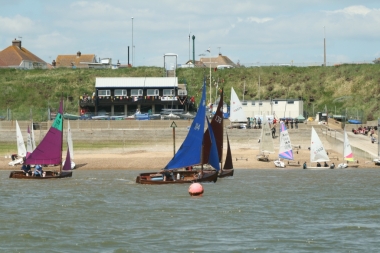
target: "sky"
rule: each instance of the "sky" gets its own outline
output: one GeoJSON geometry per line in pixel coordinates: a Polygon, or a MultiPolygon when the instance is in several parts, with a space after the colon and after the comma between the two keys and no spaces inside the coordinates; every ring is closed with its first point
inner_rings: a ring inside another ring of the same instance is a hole
{"type": "Polygon", "coordinates": [[[130,47],[129,62],[135,66],[164,66],[164,54],[170,53],[177,54],[178,58],[165,56],[166,62],[184,64],[193,57],[193,40],[188,37],[195,36],[194,47],[195,61],[202,57],[216,57],[219,53],[228,57],[234,62],[246,66],[289,64],[310,66],[324,64],[324,39],[326,39],[326,60],[328,65],[340,63],[370,62],[380,56],[380,2],[376,0],[286,0],[267,0],[263,1],[249,0],[113,0],[104,1],[90,0],[85,1],[65,0],[0,0],[0,51],[10,46],[13,39],[21,39],[24,47],[50,64],[58,55],[75,54],[79,51],[83,54],[95,54],[97,58],[112,58],[112,63],[128,64],[128,47],[130,47]],[[205,50],[210,49],[210,53],[205,50]]]}

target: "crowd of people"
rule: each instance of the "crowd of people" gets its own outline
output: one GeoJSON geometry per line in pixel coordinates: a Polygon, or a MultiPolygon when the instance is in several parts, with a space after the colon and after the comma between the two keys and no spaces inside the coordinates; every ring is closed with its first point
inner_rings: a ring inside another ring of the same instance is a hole
{"type": "Polygon", "coordinates": [[[83,102],[92,102],[90,101],[94,100],[95,96],[95,91],[92,96],[87,94],[88,93],[84,93],[82,94],[84,95],[80,96],[80,100],[83,102]]]}

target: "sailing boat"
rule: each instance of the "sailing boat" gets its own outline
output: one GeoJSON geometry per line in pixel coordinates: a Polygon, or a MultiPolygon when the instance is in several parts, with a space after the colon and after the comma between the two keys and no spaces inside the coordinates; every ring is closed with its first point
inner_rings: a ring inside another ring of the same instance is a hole
{"type": "Polygon", "coordinates": [[[215,137],[214,136],[213,131],[207,119],[209,133],[212,145],[211,146],[208,162],[215,170],[206,172],[203,172],[203,165],[205,164],[202,160],[202,150],[204,135],[204,128],[206,116],[206,104],[205,95],[206,91],[204,82],[203,86],[202,95],[198,110],[187,135],[182,145],[162,171],[150,173],[141,173],[136,179],[136,183],[145,184],[177,184],[197,182],[216,182],[219,169],[219,160],[215,137]],[[191,170],[178,170],[184,168],[191,168],[196,165],[201,165],[202,167],[201,171],[191,170]]]}
{"type": "MultiPolygon", "coordinates": [[[[314,128],[313,126],[312,128],[311,138],[310,155],[310,162],[323,162],[330,161],[326,151],[324,148],[322,143],[319,137],[314,128]]],[[[307,169],[322,170],[326,169],[330,169],[330,167],[307,167],[307,169]]]]}
{"type": "MultiPolygon", "coordinates": [[[[224,125],[223,108],[223,103],[224,105],[223,96],[224,93],[222,89],[220,96],[219,102],[213,118],[211,122],[211,127],[213,131],[216,140],[217,150],[218,148],[219,163],[222,163],[223,151],[223,137],[224,139],[223,132],[224,125]]],[[[234,170],[233,172],[232,158],[231,151],[229,145],[229,140],[228,142],[228,146],[226,160],[223,168],[220,172],[218,177],[222,177],[233,176],[234,170]],[[229,151],[229,156],[228,154],[229,151]]],[[[203,162],[206,163],[208,162],[210,151],[211,145],[211,141],[209,137],[208,128],[204,135],[203,159],[203,162]]],[[[227,138],[228,141],[228,135],[227,138]]]]}
{"type": "MultiPolygon", "coordinates": [[[[68,120],[67,137],[67,142],[68,148],[70,152],[70,167],[71,169],[75,169],[76,164],[75,163],[73,160],[74,159],[74,155],[73,144],[71,130],[69,120],[68,120]]],[[[64,161],[63,164],[64,165],[66,161],[64,161]]]]}
{"type": "Polygon", "coordinates": [[[63,131],[63,102],[61,99],[59,110],[53,123],[49,130],[43,139],[36,148],[26,159],[25,164],[30,165],[60,165],[60,171],[44,171],[44,176],[42,177],[30,176],[22,171],[11,171],[9,178],[26,179],[48,179],[57,178],[72,177],[72,171],[62,170],[62,153],[63,131]]]}
{"type": "MultiPolygon", "coordinates": [[[[344,136],[343,151],[343,162],[338,165],[337,168],[343,169],[341,168],[347,168],[348,166],[344,161],[355,161],[353,155],[353,153],[349,142],[347,133],[345,129],[344,127],[344,136]]],[[[350,165],[350,167],[357,167],[360,165],[350,165]]]]}
{"type": "Polygon", "coordinates": [[[8,163],[10,166],[14,166],[18,164],[22,164],[23,162],[23,160],[26,155],[26,149],[23,137],[17,119],[16,122],[16,132],[17,150],[17,157],[14,156],[16,155],[12,155],[12,161],[8,163]]]}
{"type": "MultiPolygon", "coordinates": [[[[234,123],[247,123],[247,117],[246,117],[242,107],[242,105],[236,93],[233,88],[234,87],[231,87],[231,91],[230,110],[230,115],[229,119],[232,125],[234,123]]],[[[240,124],[239,125],[240,128],[240,124]]]]}
{"type": "Polygon", "coordinates": [[[261,161],[265,161],[268,162],[269,160],[269,155],[270,153],[274,153],[274,147],[271,129],[270,129],[268,120],[267,119],[265,113],[263,116],[262,127],[261,132],[260,145],[259,149],[260,153],[257,157],[257,160],[261,161]]]}
{"type": "Polygon", "coordinates": [[[281,158],[289,160],[294,160],[293,151],[290,139],[287,128],[283,122],[281,122],[280,125],[280,138],[279,155],[278,160],[274,161],[275,166],[278,167],[285,168],[286,166],[284,162],[279,159],[281,158]]]}

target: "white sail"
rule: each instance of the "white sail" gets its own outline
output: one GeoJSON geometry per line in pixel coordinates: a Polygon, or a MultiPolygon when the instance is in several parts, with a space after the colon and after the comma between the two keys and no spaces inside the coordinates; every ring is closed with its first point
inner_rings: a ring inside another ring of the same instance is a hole
{"type": "Polygon", "coordinates": [[[246,117],[242,107],[242,105],[236,93],[233,88],[234,87],[231,87],[231,91],[230,110],[230,116],[229,118],[231,122],[245,122],[247,121],[247,117],[246,117]]]}
{"type": "Polygon", "coordinates": [[[26,149],[22,134],[17,120],[16,121],[16,132],[17,142],[18,156],[21,157],[25,157],[26,155],[26,149]]]}
{"type": "Polygon", "coordinates": [[[274,147],[272,135],[271,130],[269,126],[269,123],[265,115],[264,114],[263,118],[261,134],[260,147],[260,152],[263,153],[274,153],[274,147]]]}
{"type": "Polygon", "coordinates": [[[28,125],[27,141],[27,144],[26,149],[27,153],[32,153],[34,149],[33,148],[32,138],[31,135],[30,130],[28,125]]]}
{"type": "Polygon", "coordinates": [[[284,123],[282,121],[279,126],[280,126],[280,139],[279,154],[279,158],[281,158],[289,160],[293,160],[294,158],[293,154],[293,150],[290,139],[288,131],[284,123]]]}
{"type": "Polygon", "coordinates": [[[71,160],[74,159],[73,141],[72,140],[71,130],[69,121],[68,119],[68,123],[67,138],[68,146],[70,154],[70,156],[71,160]]]}
{"type": "Polygon", "coordinates": [[[314,128],[312,127],[311,139],[310,154],[310,161],[313,162],[319,162],[330,161],[328,156],[319,137],[316,132],[314,128]]]}
{"type": "Polygon", "coordinates": [[[354,161],[354,159],[350,143],[349,142],[348,136],[345,130],[344,131],[344,160],[349,161],[354,161]]]}

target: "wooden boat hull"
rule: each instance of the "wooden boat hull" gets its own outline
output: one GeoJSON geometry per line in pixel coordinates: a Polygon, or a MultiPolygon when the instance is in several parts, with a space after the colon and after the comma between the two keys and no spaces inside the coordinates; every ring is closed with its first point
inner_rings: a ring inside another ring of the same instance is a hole
{"type": "Polygon", "coordinates": [[[330,170],[330,167],[308,167],[305,169],[312,170],[330,170]]]}
{"type": "Polygon", "coordinates": [[[39,177],[28,175],[27,175],[22,171],[11,171],[9,178],[20,179],[35,179],[39,180],[46,179],[56,179],[61,178],[72,177],[72,173],[71,171],[67,172],[61,172],[61,173],[54,171],[43,171],[46,172],[46,173],[45,177],[39,177]]]}
{"type": "Polygon", "coordinates": [[[174,171],[172,176],[168,176],[164,177],[163,172],[159,172],[143,173],[139,174],[136,178],[136,183],[143,184],[161,185],[166,184],[183,184],[197,182],[216,182],[218,177],[218,172],[214,170],[212,171],[203,171],[203,177],[199,178],[200,171],[174,171]]]}
{"type": "Polygon", "coordinates": [[[219,178],[232,177],[234,173],[234,169],[231,169],[227,170],[222,170],[221,172],[218,176],[219,178]]]}

